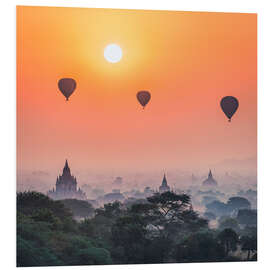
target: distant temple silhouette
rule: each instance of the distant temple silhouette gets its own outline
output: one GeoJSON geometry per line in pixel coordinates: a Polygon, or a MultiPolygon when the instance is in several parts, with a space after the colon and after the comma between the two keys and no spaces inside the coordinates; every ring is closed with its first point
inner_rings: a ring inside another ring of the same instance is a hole
{"type": "Polygon", "coordinates": [[[211,187],[216,186],[218,185],[216,180],[214,179],[212,173],[210,168],[210,170],[208,176],[208,178],[207,179],[203,181],[202,185],[205,186],[213,186],[211,187]]]}
{"type": "Polygon", "coordinates": [[[83,200],[87,198],[86,197],[85,193],[79,188],[78,190],[77,187],[77,181],[75,177],[71,175],[70,169],[67,160],[66,160],[62,175],[58,175],[56,182],[56,189],[53,188],[52,190],[48,191],[48,196],[52,198],[53,199],[66,199],[68,198],[79,199],[83,200]]]}
{"type": "Polygon", "coordinates": [[[162,193],[169,191],[170,191],[170,187],[168,186],[166,176],[164,172],[164,175],[161,186],[159,188],[159,192],[162,193]]]}

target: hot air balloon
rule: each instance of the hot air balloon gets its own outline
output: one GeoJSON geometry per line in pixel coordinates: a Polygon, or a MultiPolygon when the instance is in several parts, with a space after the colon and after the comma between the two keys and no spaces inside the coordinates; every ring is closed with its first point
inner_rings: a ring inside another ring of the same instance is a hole
{"type": "Polygon", "coordinates": [[[74,79],[70,78],[63,78],[58,81],[58,85],[59,89],[66,98],[66,100],[67,102],[69,98],[74,91],[76,87],[76,81],[74,79]]]}
{"type": "Polygon", "coordinates": [[[151,96],[150,92],[146,91],[139,91],[137,94],[137,98],[139,102],[143,107],[143,110],[144,108],[148,103],[151,97],[151,96]]]}
{"type": "Polygon", "coordinates": [[[235,97],[231,96],[225,96],[227,97],[223,97],[220,103],[220,105],[223,111],[228,118],[229,120],[230,123],[231,121],[231,119],[235,112],[237,111],[239,104],[238,100],[235,97]]]}

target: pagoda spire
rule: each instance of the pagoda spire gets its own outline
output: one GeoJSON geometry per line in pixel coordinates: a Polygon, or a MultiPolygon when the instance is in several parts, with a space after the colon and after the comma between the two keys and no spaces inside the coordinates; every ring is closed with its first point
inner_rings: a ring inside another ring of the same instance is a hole
{"type": "Polygon", "coordinates": [[[210,168],[208,178],[213,178],[212,173],[210,168]]]}
{"type": "Polygon", "coordinates": [[[165,192],[170,191],[170,188],[167,183],[166,175],[164,172],[164,174],[161,186],[159,188],[159,192],[161,193],[165,192]]]}
{"type": "Polygon", "coordinates": [[[66,173],[70,174],[70,170],[67,159],[66,159],[64,168],[63,169],[63,174],[66,173]]]}
{"type": "Polygon", "coordinates": [[[163,181],[162,182],[162,186],[167,186],[167,181],[165,173],[164,174],[163,181]]]}

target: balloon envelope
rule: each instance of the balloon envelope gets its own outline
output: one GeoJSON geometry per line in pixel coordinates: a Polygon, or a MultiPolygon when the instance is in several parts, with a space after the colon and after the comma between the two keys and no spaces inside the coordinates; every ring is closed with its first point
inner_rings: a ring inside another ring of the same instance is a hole
{"type": "Polygon", "coordinates": [[[70,78],[63,78],[58,81],[58,85],[59,89],[66,98],[67,101],[76,88],[76,81],[74,79],[70,78]]]}
{"type": "Polygon", "coordinates": [[[147,105],[150,100],[151,96],[150,92],[146,91],[139,91],[137,94],[137,98],[140,104],[144,107],[147,105]]]}
{"type": "Polygon", "coordinates": [[[227,97],[223,97],[220,103],[222,109],[226,116],[228,117],[229,121],[231,121],[231,119],[235,112],[237,111],[239,104],[238,100],[235,97],[231,96],[225,96],[227,97]]]}

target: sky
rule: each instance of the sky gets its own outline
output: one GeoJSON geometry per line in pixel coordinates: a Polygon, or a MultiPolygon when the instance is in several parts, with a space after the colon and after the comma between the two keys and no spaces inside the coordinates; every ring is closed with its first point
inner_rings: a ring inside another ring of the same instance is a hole
{"type": "Polygon", "coordinates": [[[153,171],[161,173],[175,169],[191,170],[202,169],[207,173],[210,166],[217,163],[219,170],[231,170],[228,164],[246,164],[246,170],[256,170],[257,144],[257,14],[127,10],[45,7],[28,7],[18,6],[17,12],[17,171],[44,171],[56,176],[63,168],[66,158],[69,162],[72,170],[79,172],[104,172],[112,170],[117,171],[142,172],[153,171]],[[221,98],[230,95],[235,96],[239,101],[239,107],[230,124],[219,106],[221,98]],[[58,80],[65,77],[75,78],[77,87],[67,103],[57,86],[58,80]],[[123,55],[118,63],[109,63],[104,57],[104,50],[107,45],[112,43],[120,45],[123,55]],[[136,99],[136,93],[141,90],[148,90],[151,94],[151,99],[144,111],[136,99]]]}

